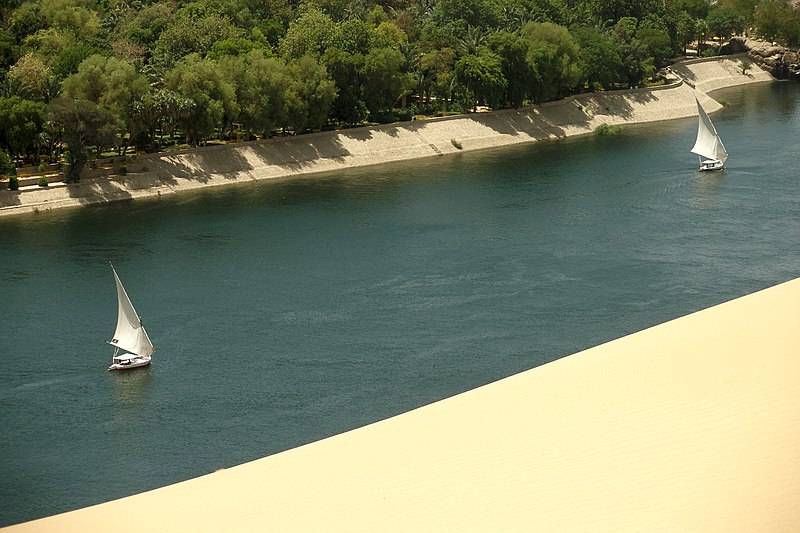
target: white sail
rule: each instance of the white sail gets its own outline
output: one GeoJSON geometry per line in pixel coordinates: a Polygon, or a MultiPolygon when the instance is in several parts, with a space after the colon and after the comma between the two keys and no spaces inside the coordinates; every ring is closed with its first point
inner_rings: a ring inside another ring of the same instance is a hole
{"type": "Polygon", "coordinates": [[[116,284],[118,300],[118,318],[116,328],[113,339],[108,343],[134,354],[148,356],[152,354],[155,350],[117,274],[112,265],[111,266],[116,284]]]}
{"type": "Polygon", "coordinates": [[[691,150],[691,152],[706,158],[720,161],[723,163],[727,160],[728,154],[723,145],[712,122],[698,101],[696,99],[698,110],[699,118],[697,138],[694,146],[691,150]]]}

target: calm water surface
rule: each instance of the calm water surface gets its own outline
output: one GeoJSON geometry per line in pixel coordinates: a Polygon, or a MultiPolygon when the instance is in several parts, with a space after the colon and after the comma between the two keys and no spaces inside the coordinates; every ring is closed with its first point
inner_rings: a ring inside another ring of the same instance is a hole
{"type": "Polygon", "coordinates": [[[125,496],[285,450],[415,408],[661,322],[800,276],[800,189],[798,185],[800,88],[780,82],[716,94],[731,105],[712,117],[731,155],[726,172],[699,174],[690,148],[697,127],[694,119],[627,128],[618,137],[592,137],[437,158],[316,177],[184,194],[177,197],[0,220],[0,303],[3,321],[0,355],[0,526],[125,496]],[[151,368],[127,373],[105,373],[113,350],[102,342],[112,335],[116,319],[115,289],[107,260],[114,263],[158,350],[151,368]]]}

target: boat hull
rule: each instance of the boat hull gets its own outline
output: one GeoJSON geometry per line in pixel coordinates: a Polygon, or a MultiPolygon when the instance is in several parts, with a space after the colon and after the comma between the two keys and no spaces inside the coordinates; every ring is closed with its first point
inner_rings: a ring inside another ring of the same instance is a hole
{"type": "Polygon", "coordinates": [[[139,356],[137,357],[113,363],[108,369],[108,371],[122,370],[126,370],[148,366],[151,362],[151,356],[139,356]]]}
{"type": "Polygon", "coordinates": [[[703,161],[700,166],[699,171],[705,171],[724,170],[724,162],[717,160],[709,160],[707,161],[703,161]]]}

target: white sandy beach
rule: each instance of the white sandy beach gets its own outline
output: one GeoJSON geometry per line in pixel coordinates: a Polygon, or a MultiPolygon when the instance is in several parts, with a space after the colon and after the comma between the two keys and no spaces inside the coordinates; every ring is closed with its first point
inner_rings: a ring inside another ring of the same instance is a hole
{"type": "Polygon", "coordinates": [[[128,164],[128,175],[84,180],[76,184],[18,191],[0,191],[0,216],[171,194],[196,188],[295,176],[455,153],[543,140],[590,134],[600,124],[635,124],[696,116],[695,96],[699,99],[709,113],[721,108],[707,93],[720,88],[775,80],[770,74],[754,65],[743,75],[741,71],[741,55],[705,60],[694,60],[674,66],[672,70],[684,80],[663,87],[581,95],[535,107],[328,132],[161,154],[139,156],[134,164],[128,164]],[[453,144],[454,139],[461,147],[461,151],[453,144]]]}
{"type": "Polygon", "coordinates": [[[405,531],[734,532],[795,532],[800,530],[800,318],[800,278],[772,288],[642,331],[420,409],[306,446],[178,484],[104,504],[11,527],[8,532],[149,531],[326,531],[370,532],[405,531]]]}

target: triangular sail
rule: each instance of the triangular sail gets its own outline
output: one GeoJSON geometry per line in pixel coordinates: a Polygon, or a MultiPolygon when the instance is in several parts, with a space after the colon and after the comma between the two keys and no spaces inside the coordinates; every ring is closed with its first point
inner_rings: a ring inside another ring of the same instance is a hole
{"type": "Polygon", "coordinates": [[[694,146],[691,150],[691,152],[706,158],[720,161],[724,163],[728,159],[728,154],[723,145],[712,122],[698,101],[696,100],[698,109],[699,117],[697,138],[694,146]]]}
{"type": "Polygon", "coordinates": [[[112,265],[111,266],[116,284],[118,300],[118,318],[116,328],[113,339],[108,343],[130,352],[139,355],[151,355],[155,350],[117,274],[112,265]]]}

